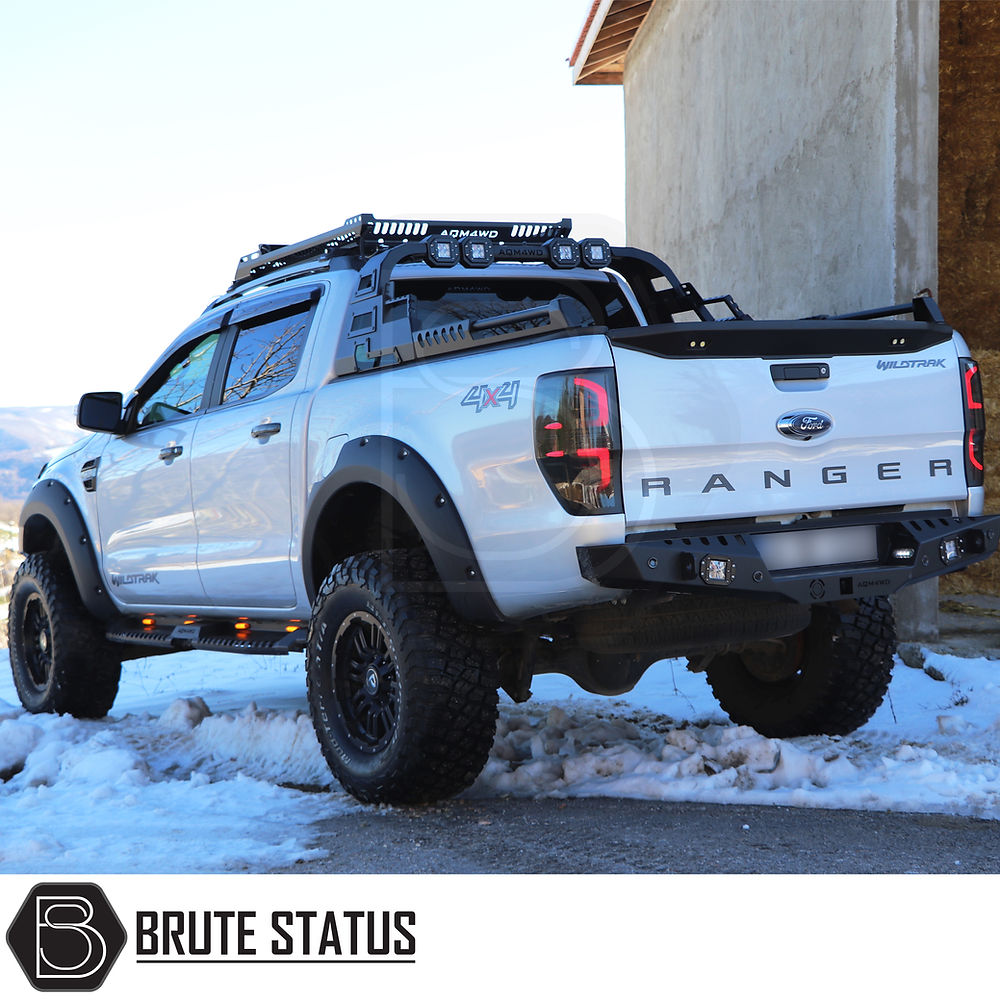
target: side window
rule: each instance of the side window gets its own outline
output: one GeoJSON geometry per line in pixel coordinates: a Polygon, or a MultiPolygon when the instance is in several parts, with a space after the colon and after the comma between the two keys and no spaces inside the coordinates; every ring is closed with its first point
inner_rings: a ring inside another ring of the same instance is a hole
{"type": "Polygon", "coordinates": [[[136,427],[143,427],[188,415],[196,410],[201,403],[215,350],[221,335],[217,332],[208,335],[199,340],[171,366],[158,383],[154,380],[152,390],[144,389],[144,400],[139,407],[136,416],[136,427]]]}
{"type": "Polygon", "coordinates": [[[297,368],[313,311],[307,310],[275,318],[274,315],[261,317],[261,321],[239,328],[226,377],[222,403],[234,403],[254,399],[270,394],[291,380],[297,368]]]}

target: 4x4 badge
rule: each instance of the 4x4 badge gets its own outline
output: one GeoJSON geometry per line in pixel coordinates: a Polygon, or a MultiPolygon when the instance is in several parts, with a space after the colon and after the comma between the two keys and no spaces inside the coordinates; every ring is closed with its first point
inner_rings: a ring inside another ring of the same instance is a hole
{"type": "Polygon", "coordinates": [[[504,402],[508,409],[513,409],[517,406],[520,380],[504,381],[501,385],[492,388],[484,384],[471,387],[466,393],[461,402],[461,406],[473,406],[478,414],[488,407],[498,407],[504,402]]]}
{"type": "Polygon", "coordinates": [[[829,432],[833,425],[832,417],[824,413],[812,411],[794,411],[782,415],[777,422],[777,430],[785,436],[801,440],[809,440],[829,432]]]}

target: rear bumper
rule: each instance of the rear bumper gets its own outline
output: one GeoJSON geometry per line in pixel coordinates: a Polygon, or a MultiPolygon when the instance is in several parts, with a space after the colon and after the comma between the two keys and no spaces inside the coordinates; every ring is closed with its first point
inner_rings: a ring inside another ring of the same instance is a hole
{"type": "Polygon", "coordinates": [[[729,590],[746,596],[777,597],[804,604],[890,594],[909,584],[957,570],[989,557],[996,550],[1000,534],[1000,515],[957,517],[932,511],[857,517],[838,517],[824,524],[812,518],[784,528],[756,524],[745,529],[709,533],[705,526],[630,536],[621,544],[578,547],[582,576],[598,584],[619,589],[659,588],[680,593],[729,590]],[[858,526],[871,525],[876,536],[876,558],[859,562],[769,570],[754,539],[759,535],[858,526]]]}

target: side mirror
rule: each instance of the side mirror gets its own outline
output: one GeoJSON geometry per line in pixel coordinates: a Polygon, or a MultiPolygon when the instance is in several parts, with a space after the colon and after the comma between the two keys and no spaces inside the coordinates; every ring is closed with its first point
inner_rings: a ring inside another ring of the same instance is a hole
{"type": "Polygon", "coordinates": [[[77,423],[80,428],[87,430],[114,433],[120,433],[123,428],[122,408],[123,404],[123,395],[119,392],[93,392],[84,394],[80,400],[77,411],[77,423]]]}

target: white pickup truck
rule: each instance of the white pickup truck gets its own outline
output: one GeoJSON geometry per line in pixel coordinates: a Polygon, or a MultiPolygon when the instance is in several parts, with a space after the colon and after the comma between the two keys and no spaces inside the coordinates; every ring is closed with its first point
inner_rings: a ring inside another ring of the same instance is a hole
{"type": "Polygon", "coordinates": [[[704,671],[730,718],[776,736],[849,732],[869,719],[887,691],[895,642],[889,594],[910,583],[967,566],[996,550],[1000,518],[983,515],[983,409],[977,364],[929,297],[860,314],[781,321],[751,320],[729,296],[707,301],[649,252],[570,236],[569,220],[551,224],[382,220],[365,215],[297,245],[265,245],[240,261],[234,284],[169,346],[127,400],[118,392],[89,393],[79,402],[78,423],[91,433],[43,469],[21,515],[21,547],[27,557],[12,588],[9,630],[14,680],[26,708],[101,717],[113,706],[122,660],[185,649],[306,654],[307,694],[320,743],[336,778],[361,801],[420,802],[453,794],[474,781],[491,747],[499,687],[523,701],[535,674],[564,672],[589,691],[614,695],[629,690],[654,661],[679,654],[704,671]]]}

